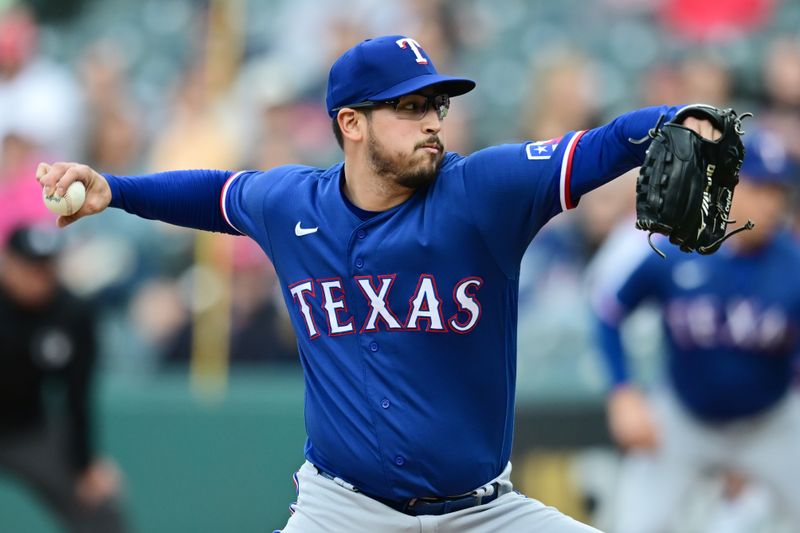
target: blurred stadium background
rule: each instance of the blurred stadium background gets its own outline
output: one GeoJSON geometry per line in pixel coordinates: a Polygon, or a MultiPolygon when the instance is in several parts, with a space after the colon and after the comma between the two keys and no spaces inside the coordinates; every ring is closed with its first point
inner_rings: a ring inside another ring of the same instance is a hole
{"type": "MultiPolygon", "coordinates": [[[[37,161],[79,160],[111,173],[124,174],[181,168],[265,168],[289,162],[328,165],[340,157],[323,106],[327,69],[334,58],[358,40],[374,34],[401,33],[416,37],[442,70],[476,78],[479,89],[455,102],[448,120],[449,149],[465,153],[490,144],[522,139],[544,139],[602,123],[621,112],[649,104],[705,102],[756,112],[761,121],[783,134],[800,157],[800,2],[794,0],[341,0],[33,0],[21,3],[0,0],[0,63],[19,67],[0,74],[0,203],[0,239],[15,222],[53,218],[41,206],[33,177],[37,161]]],[[[119,464],[125,478],[125,506],[134,532],[267,532],[284,525],[295,490],[290,476],[303,459],[302,379],[284,309],[269,265],[243,240],[206,236],[113,212],[68,229],[69,248],[60,270],[67,285],[100,306],[103,365],[96,393],[99,447],[119,464]]],[[[587,196],[579,209],[550,223],[526,256],[521,294],[515,481],[523,491],[601,528],[608,522],[618,456],[606,433],[604,407],[605,374],[592,340],[586,291],[592,256],[613,226],[629,216],[633,198],[633,175],[587,196]]],[[[0,532],[58,532],[56,523],[25,489],[0,476],[0,532]]],[[[656,317],[644,311],[627,329],[641,381],[648,384],[657,374],[660,344],[656,317]]],[[[701,522],[707,497],[699,492],[697,508],[688,512],[686,533],[701,522]]]]}

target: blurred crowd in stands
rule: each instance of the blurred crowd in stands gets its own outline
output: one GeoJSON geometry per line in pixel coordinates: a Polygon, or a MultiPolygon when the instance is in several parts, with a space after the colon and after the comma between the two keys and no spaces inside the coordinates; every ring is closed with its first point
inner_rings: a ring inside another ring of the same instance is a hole
{"type": "MultiPolygon", "coordinates": [[[[329,64],[351,45],[374,34],[400,33],[415,37],[435,61],[438,70],[477,79],[478,89],[454,101],[446,123],[447,150],[466,153],[501,142],[548,139],[600,125],[622,112],[649,105],[703,102],[753,112],[757,118],[745,125],[774,131],[800,163],[800,2],[785,0],[317,0],[0,0],[0,250],[20,226],[55,225],[55,217],[44,208],[34,173],[38,161],[78,160],[109,174],[137,174],[183,168],[264,169],[290,162],[326,166],[342,158],[323,105],[329,64]]],[[[57,268],[61,284],[90,304],[97,322],[98,366],[108,372],[134,376],[184,368],[192,360],[195,317],[223,301],[229,320],[229,357],[234,369],[291,367],[299,365],[293,334],[274,271],[260,249],[249,239],[215,235],[209,246],[218,261],[199,260],[198,233],[110,210],[67,228],[57,268]]],[[[603,397],[608,381],[596,344],[588,295],[602,246],[611,233],[633,225],[635,171],[581,198],[580,208],[555,218],[535,239],[523,262],[520,281],[518,392],[520,401],[603,397]]],[[[661,345],[659,317],[646,311],[633,316],[626,330],[636,375],[644,381],[658,379],[661,345]]],[[[81,481],[84,493],[115,494],[113,469],[101,468],[81,481]]],[[[787,214],[787,222],[800,230],[800,211],[787,214]]]]}
{"type": "MultiPolygon", "coordinates": [[[[455,101],[446,127],[448,150],[467,153],[490,144],[523,139],[542,140],[598,125],[621,112],[647,105],[704,102],[756,113],[760,126],[780,133],[800,159],[800,4],[786,0],[603,0],[598,2],[497,0],[389,0],[221,2],[193,0],[85,0],[68,2],[60,9],[47,2],[17,3],[0,1],[0,181],[0,242],[20,224],[54,221],[42,205],[33,170],[39,161],[78,160],[111,174],[133,174],[181,168],[264,169],[289,162],[327,166],[341,157],[324,110],[324,92],[329,64],[346,48],[371,34],[400,33],[415,36],[442,70],[477,79],[479,90],[455,101]]],[[[99,305],[102,362],[110,370],[150,372],[190,360],[192,315],[228,290],[231,297],[231,362],[297,365],[292,334],[272,267],[250,240],[233,238],[225,247],[232,275],[218,280],[194,259],[196,233],[111,211],[72,226],[60,271],[68,288],[99,305]]],[[[601,391],[606,381],[592,343],[585,286],[594,253],[617,223],[631,223],[634,173],[583,197],[580,209],[557,218],[536,238],[523,265],[520,301],[520,391],[523,396],[601,391]]],[[[642,352],[657,352],[657,337],[642,334],[642,352]]]]}

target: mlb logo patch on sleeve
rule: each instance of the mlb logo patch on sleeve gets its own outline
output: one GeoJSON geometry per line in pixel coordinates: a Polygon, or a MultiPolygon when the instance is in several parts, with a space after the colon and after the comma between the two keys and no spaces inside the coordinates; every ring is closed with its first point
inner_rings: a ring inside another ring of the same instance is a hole
{"type": "Polygon", "coordinates": [[[559,138],[533,142],[527,144],[525,148],[527,157],[530,160],[541,160],[548,159],[552,156],[558,145],[562,137],[559,138]]]}

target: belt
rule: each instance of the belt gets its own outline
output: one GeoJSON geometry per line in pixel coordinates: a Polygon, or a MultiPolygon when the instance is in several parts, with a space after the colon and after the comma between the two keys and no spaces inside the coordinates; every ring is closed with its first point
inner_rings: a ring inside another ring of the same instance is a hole
{"type": "Polygon", "coordinates": [[[338,477],[314,465],[320,475],[354,492],[358,492],[395,510],[410,516],[433,515],[442,515],[488,503],[496,499],[499,495],[499,483],[495,482],[470,493],[449,497],[421,497],[402,500],[395,500],[365,493],[338,477]]]}

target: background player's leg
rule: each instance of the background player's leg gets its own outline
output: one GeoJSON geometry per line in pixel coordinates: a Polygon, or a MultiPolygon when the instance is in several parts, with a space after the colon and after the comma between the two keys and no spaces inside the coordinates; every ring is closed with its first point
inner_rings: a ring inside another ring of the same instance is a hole
{"type": "Polygon", "coordinates": [[[719,501],[710,518],[709,525],[704,529],[708,533],[750,533],[756,531],[761,531],[762,526],[767,523],[772,513],[773,493],[761,484],[742,476],[737,472],[729,471],[724,474],[723,487],[719,496],[719,501]]]}
{"type": "Polygon", "coordinates": [[[668,531],[679,511],[683,497],[696,479],[693,469],[682,465],[677,461],[673,461],[659,453],[638,453],[629,453],[623,460],[615,504],[615,533],[662,533],[668,531]]]}
{"type": "Polygon", "coordinates": [[[800,479],[800,417],[800,394],[791,393],[787,401],[768,416],[756,433],[751,430],[743,437],[749,442],[742,456],[743,466],[748,476],[757,480],[763,480],[767,485],[775,490],[779,506],[788,516],[789,523],[800,524],[800,491],[797,484],[800,479]]]}
{"type": "Polygon", "coordinates": [[[421,524],[417,518],[400,513],[372,499],[343,487],[317,473],[315,468],[307,461],[298,472],[298,497],[294,513],[282,531],[284,533],[332,532],[365,533],[419,533],[421,524]]]}
{"type": "Polygon", "coordinates": [[[718,447],[716,436],[690,418],[668,390],[660,390],[653,394],[650,402],[659,433],[659,447],[654,450],[629,452],[623,460],[615,505],[615,527],[611,529],[616,533],[661,533],[670,530],[683,515],[681,511],[682,501],[688,491],[696,482],[718,447]]]}

